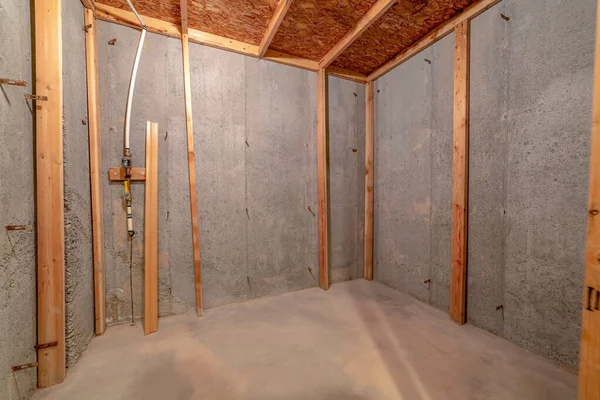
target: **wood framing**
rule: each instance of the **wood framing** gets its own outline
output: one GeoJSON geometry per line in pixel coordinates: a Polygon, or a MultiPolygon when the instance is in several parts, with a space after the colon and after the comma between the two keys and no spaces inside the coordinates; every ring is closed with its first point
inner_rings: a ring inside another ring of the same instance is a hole
{"type": "Polygon", "coordinates": [[[144,217],[144,324],[144,331],[145,335],[158,331],[158,124],[148,121],[146,131],[146,171],[144,217]]]}
{"type": "Polygon", "coordinates": [[[258,57],[261,58],[263,57],[268,49],[270,44],[278,29],[280,25],[288,11],[291,5],[293,0],[279,0],[276,10],[259,45],[258,57]]]}
{"type": "Polygon", "coordinates": [[[365,119],[366,123],[365,138],[365,209],[364,216],[365,220],[364,233],[364,278],[367,280],[373,280],[373,230],[374,184],[374,85],[374,81],[366,83],[366,110],[365,119]]]}
{"type": "Polygon", "coordinates": [[[326,68],[341,54],[370,26],[398,0],[378,0],[346,35],[330,50],[327,53],[319,62],[319,68],[324,69],[326,68]]]}
{"type": "Polygon", "coordinates": [[[203,310],[200,247],[197,197],[196,184],[195,164],[194,141],[192,110],[192,99],[190,78],[189,49],[187,18],[187,0],[181,0],[182,42],[182,56],[184,80],[184,91],[186,115],[186,123],[188,154],[188,164],[191,218],[193,244],[194,278],[196,301],[196,312],[198,317],[202,316],[203,310]]]}
{"type": "Polygon", "coordinates": [[[328,80],[326,72],[320,69],[317,73],[317,135],[318,157],[318,197],[319,201],[318,208],[319,251],[319,285],[324,290],[329,290],[329,235],[328,216],[329,212],[328,207],[328,103],[328,80]]]}
{"type": "Polygon", "coordinates": [[[467,234],[468,192],[468,162],[469,140],[469,84],[470,76],[469,72],[470,66],[470,23],[467,18],[456,27],[456,31],[454,63],[454,118],[453,175],[452,226],[452,243],[451,256],[452,264],[450,296],[450,316],[456,323],[463,325],[466,321],[467,234]]]}
{"type": "MultiPolygon", "coordinates": [[[[598,306],[598,300],[600,296],[600,162],[600,29],[596,30],[595,65],[593,95],[591,151],[589,183],[589,203],[587,233],[587,244],[585,260],[585,277],[584,284],[579,379],[579,400],[591,400],[600,398],[600,312],[598,306]]],[[[600,26],[600,0],[597,13],[597,26],[600,26]]]]}
{"type": "Polygon", "coordinates": [[[38,346],[55,342],[56,345],[38,349],[38,387],[48,387],[62,382],[65,377],[65,292],[64,238],[63,147],[63,97],[62,74],[62,33],[61,0],[35,0],[34,10],[35,30],[35,57],[36,95],[48,97],[46,101],[35,101],[36,135],[36,192],[37,226],[37,312],[38,346]]]}
{"type": "Polygon", "coordinates": [[[457,26],[465,21],[471,20],[495,5],[502,0],[482,0],[470,6],[461,13],[450,19],[430,32],[416,43],[398,54],[383,65],[368,75],[368,80],[375,80],[381,77],[393,69],[427,48],[454,31],[457,26]]]}
{"type": "MultiPolygon", "coordinates": [[[[122,182],[126,180],[126,169],[122,167],[115,167],[109,169],[108,177],[111,182],[122,182]]],[[[131,176],[130,180],[133,182],[140,181],[146,181],[146,168],[131,168],[131,176]]]]}
{"type": "Polygon", "coordinates": [[[92,211],[92,232],[93,252],[95,315],[95,335],[102,335],[105,330],[105,305],[104,250],[103,205],[101,183],[102,176],[101,167],[101,162],[99,116],[98,56],[97,45],[97,29],[93,9],[85,8],[84,12],[86,56],[88,110],[88,123],[90,170],[91,207],[92,211]]]}

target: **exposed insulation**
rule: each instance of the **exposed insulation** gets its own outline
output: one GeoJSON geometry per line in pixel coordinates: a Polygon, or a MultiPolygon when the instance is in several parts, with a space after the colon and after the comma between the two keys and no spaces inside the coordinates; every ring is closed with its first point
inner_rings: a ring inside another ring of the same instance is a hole
{"type": "Polygon", "coordinates": [[[344,52],[332,65],[367,74],[379,67],[398,53],[409,47],[437,26],[460,12],[465,8],[476,1],[470,0],[404,0],[397,3],[389,10],[344,52]]]}
{"type": "Polygon", "coordinates": [[[295,55],[317,61],[321,59],[356,23],[377,0],[295,0],[289,10],[271,44],[271,48],[286,53],[295,55]]]}
{"type": "MultiPolygon", "coordinates": [[[[197,29],[228,38],[256,45],[259,44],[277,5],[277,0],[188,0],[188,24],[190,28],[197,29]]],[[[180,25],[180,0],[157,1],[153,0],[131,0],[134,6],[140,14],[180,25]]],[[[97,0],[101,3],[127,10],[130,10],[125,0],[97,0]]]]}

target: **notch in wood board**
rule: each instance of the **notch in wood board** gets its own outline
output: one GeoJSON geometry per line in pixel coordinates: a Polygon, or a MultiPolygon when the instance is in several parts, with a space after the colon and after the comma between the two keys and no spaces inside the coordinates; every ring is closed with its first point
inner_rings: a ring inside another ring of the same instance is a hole
{"type": "MultiPolygon", "coordinates": [[[[125,176],[126,172],[125,168],[118,167],[116,168],[110,168],[108,173],[110,182],[122,182],[126,180],[125,176]]],[[[131,181],[146,181],[146,168],[131,168],[131,181]]]]}

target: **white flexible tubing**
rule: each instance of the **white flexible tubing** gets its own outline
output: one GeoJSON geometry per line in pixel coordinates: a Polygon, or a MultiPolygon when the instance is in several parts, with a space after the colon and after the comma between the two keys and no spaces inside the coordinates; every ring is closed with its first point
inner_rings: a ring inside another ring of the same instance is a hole
{"type": "Polygon", "coordinates": [[[135,59],[131,77],[128,96],[127,101],[126,111],[125,128],[125,149],[130,149],[130,119],[133,96],[138,68],[146,33],[146,29],[143,29],[141,34],[135,59]]]}
{"type": "Polygon", "coordinates": [[[140,23],[140,24],[145,30],[146,26],[139,15],[136,10],[132,4],[130,0],[126,0],[129,6],[133,12],[140,23]]]}

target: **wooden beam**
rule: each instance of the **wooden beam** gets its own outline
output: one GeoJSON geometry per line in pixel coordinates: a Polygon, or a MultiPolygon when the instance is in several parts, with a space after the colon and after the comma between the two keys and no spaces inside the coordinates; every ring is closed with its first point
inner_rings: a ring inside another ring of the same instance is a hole
{"type": "Polygon", "coordinates": [[[35,0],[35,55],[36,95],[47,97],[47,101],[39,101],[35,103],[36,133],[36,179],[37,235],[37,287],[38,345],[56,342],[55,346],[43,348],[38,351],[38,387],[48,387],[63,381],[65,377],[65,305],[64,228],[63,155],[63,118],[62,53],[62,33],[61,0],[35,0]]]}
{"type": "MultiPolygon", "coordinates": [[[[194,29],[188,29],[188,41],[248,56],[257,58],[259,54],[259,46],[242,42],[194,29]]],[[[97,2],[96,7],[96,18],[109,22],[131,27],[135,29],[141,29],[134,13],[97,2]]],[[[272,50],[267,50],[262,59],[290,66],[315,72],[319,70],[318,62],[308,59],[272,50]]],[[[148,31],[154,33],[181,39],[181,27],[175,24],[149,17],[143,16],[148,31]]],[[[366,75],[338,68],[331,67],[326,70],[330,74],[341,78],[355,81],[366,82],[366,75]]]]}
{"type": "MultiPolygon", "coordinates": [[[[589,181],[589,206],[587,224],[587,244],[585,260],[585,272],[582,321],[579,375],[579,400],[591,400],[600,398],[600,311],[598,307],[598,300],[600,296],[600,228],[600,29],[596,30],[595,68],[594,77],[592,119],[590,170],[589,181]]],[[[599,0],[597,15],[597,26],[600,27],[600,2],[599,0]]]]}
{"type": "Polygon", "coordinates": [[[329,245],[328,210],[328,107],[328,78],[324,69],[317,72],[317,88],[318,92],[317,107],[317,129],[318,163],[318,196],[319,202],[318,206],[319,244],[319,284],[322,289],[328,290],[329,286],[329,253],[328,249],[329,245]]]}
{"type": "MultiPolygon", "coordinates": [[[[109,168],[108,178],[110,182],[122,182],[126,180],[126,169],[122,167],[109,168]]],[[[133,182],[140,181],[146,181],[146,168],[131,168],[131,176],[130,180],[133,182]]]]}
{"type": "Polygon", "coordinates": [[[274,13],[273,17],[272,17],[265,33],[259,45],[258,57],[261,58],[264,56],[270,45],[281,23],[285,17],[292,3],[292,0],[279,0],[279,2],[274,13]]]}
{"type": "Polygon", "coordinates": [[[378,0],[360,19],[352,29],[323,57],[319,63],[319,68],[325,69],[357,39],[361,36],[364,31],[368,28],[398,0],[378,0]]]}
{"type": "Polygon", "coordinates": [[[467,225],[468,203],[468,162],[469,140],[469,122],[470,40],[470,23],[468,18],[456,27],[456,36],[454,62],[454,129],[453,162],[453,189],[452,212],[452,246],[451,255],[452,265],[450,299],[450,317],[460,325],[466,323],[466,289],[467,259],[467,225]]]}
{"type": "Polygon", "coordinates": [[[94,271],[95,327],[95,335],[102,335],[105,330],[105,304],[104,249],[103,208],[101,180],[101,161],[99,115],[98,55],[97,46],[97,28],[93,10],[85,7],[84,12],[85,34],[86,54],[87,89],[88,103],[88,122],[91,200],[92,218],[93,266],[94,271]]]}
{"type": "Polygon", "coordinates": [[[144,226],[144,331],[145,335],[158,331],[158,124],[148,121],[146,131],[146,169],[147,175],[145,185],[144,226]]]}
{"type": "Polygon", "coordinates": [[[480,0],[467,8],[461,13],[443,23],[430,32],[417,42],[405,50],[401,52],[371,73],[368,77],[368,80],[376,80],[398,66],[454,31],[457,26],[465,21],[470,20],[481,14],[502,0],[480,0]]]}
{"type": "Polygon", "coordinates": [[[181,0],[182,40],[182,54],[184,81],[184,91],[186,115],[186,123],[188,154],[188,166],[190,199],[191,221],[193,245],[194,275],[194,279],[196,299],[196,312],[198,317],[202,316],[203,310],[200,246],[197,197],[196,184],[195,163],[194,140],[192,109],[192,101],[189,56],[189,45],[187,31],[187,0],[181,0]]]}
{"type": "Polygon", "coordinates": [[[373,280],[373,235],[374,185],[374,172],[373,168],[374,160],[374,82],[371,81],[366,84],[366,112],[365,119],[366,123],[365,140],[365,223],[364,230],[364,278],[367,280],[373,280]]]}

